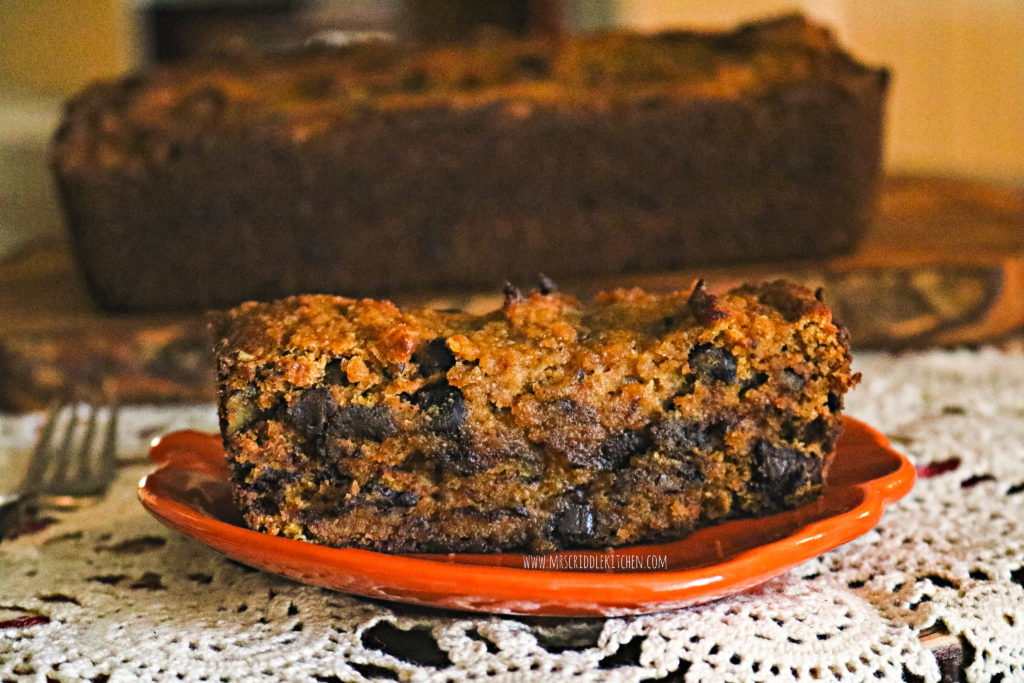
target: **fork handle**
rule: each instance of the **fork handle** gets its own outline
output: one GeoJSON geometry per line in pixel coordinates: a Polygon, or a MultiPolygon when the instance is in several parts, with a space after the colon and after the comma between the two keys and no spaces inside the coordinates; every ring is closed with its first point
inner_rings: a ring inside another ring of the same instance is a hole
{"type": "Polygon", "coordinates": [[[13,529],[17,526],[24,516],[26,505],[26,501],[24,496],[17,495],[6,497],[0,501],[0,544],[5,540],[13,529]]]}

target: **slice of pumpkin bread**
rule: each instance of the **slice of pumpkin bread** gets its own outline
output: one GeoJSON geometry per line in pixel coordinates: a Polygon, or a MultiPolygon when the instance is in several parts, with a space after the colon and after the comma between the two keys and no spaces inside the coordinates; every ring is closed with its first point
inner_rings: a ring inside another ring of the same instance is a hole
{"type": "Polygon", "coordinates": [[[329,545],[397,552],[485,552],[615,546],[673,539],[731,517],[769,514],[813,501],[820,492],[840,428],[844,393],[854,384],[847,335],[820,299],[804,288],[780,281],[712,296],[700,283],[691,291],[658,296],[635,290],[607,291],[586,305],[546,287],[525,297],[509,288],[503,307],[483,316],[428,310],[402,311],[390,302],[316,295],[291,297],[270,303],[249,302],[213,317],[219,368],[221,426],[238,504],[252,529],[329,545]]]}

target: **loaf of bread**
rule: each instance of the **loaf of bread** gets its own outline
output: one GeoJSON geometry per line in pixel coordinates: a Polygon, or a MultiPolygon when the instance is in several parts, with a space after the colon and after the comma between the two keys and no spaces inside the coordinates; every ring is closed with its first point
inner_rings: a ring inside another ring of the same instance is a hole
{"type": "Polygon", "coordinates": [[[862,66],[845,53],[826,30],[794,15],[721,33],[675,32],[489,41],[458,47],[422,49],[388,43],[154,68],[88,89],[70,103],[53,144],[53,162],[77,257],[98,303],[113,310],[203,309],[292,294],[325,292],[375,296],[430,289],[477,287],[544,273],[556,278],[609,275],[746,261],[823,257],[849,251],[868,224],[878,187],[886,71],[862,66]]]}
{"type": "Polygon", "coordinates": [[[616,290],[584,305],[545,286],[527,296],[509,288],[503,307],[484,316],[425,310],[402,311],[390,302],[315,295],[292,297],[270,303],[248,302],[216,317],[214,327],[219,368],[220,417],[235,496],[249,526],[260,531],[323,544],[398,552],[483,552],[613,546],[681,538],[697,528],[739,516],[769,514],[808,503],[820,494],[841,427],[843,396],[854,383],[846,334],[820,299],[796,285],[776,282],[714,296],[699,285],[692,291],[654,297],[639,290],[616,290]]]}

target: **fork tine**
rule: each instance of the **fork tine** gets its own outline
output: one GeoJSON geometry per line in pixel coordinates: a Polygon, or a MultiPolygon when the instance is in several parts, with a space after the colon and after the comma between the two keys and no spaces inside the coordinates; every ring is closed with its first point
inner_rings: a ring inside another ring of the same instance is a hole
{"type": "Polygon", "coordinates": [[[56,427],[59,415],[64,410],[64,404],[58,401],[54,401],[49,406],[46,420],[41,430],[31,457],[29,467],[18,488],[24,493],[33,493],[38,491],[41,486],[44,477],[51,464],[50,447],[56,427]]]}
{"type": "Polygon", "coordinates": [[[92,477],[92,457],[93,443],[96,437],[97,417],[100,408],[94,405],[90,409],[85,433],[78,447],[78,470],[72,482],[77,483],[87,483],[92,477]]]}
{"type": "Polygon", "coordinates": [[[107,427],[100,456],[100,468],[99,472],[104,486],[108,485],[113,479],[115,475],[116,465],[116,451],[119,405],[115,403],[110,408],[107,427]]]}
{"type": "Polygon", "coordinates": [[[42,487],[48,489],[56,489],[62,487],[68,480],[68,467],[71,460],[72,445],[75,429],[78,423],[77,406],[71,403],[68,410],[69,415],[61,442],[56,451],[51,451],[51,457],[55,456],[55,465],[48,482],[42,487]]]}

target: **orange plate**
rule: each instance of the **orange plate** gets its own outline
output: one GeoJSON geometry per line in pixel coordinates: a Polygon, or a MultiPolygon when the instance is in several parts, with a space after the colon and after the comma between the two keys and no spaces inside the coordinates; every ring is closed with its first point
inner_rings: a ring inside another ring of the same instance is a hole
{"type": "Polygon", "coordinates": [[[884,436],[857,420],[847,418],[823,496],[811,505],[764,518],[733,521],[699,531],[680,541],[605,551],[571,551],[548,556],[509,554],[392,555],[357,549],[338,549],[247,530],[233,504],[220,437],[187,430],[166,435],[151,448],[150,457],[158,467],[140,483],[139,496],[143,505],[165,525],[189,535],[245,564],[307,583],[362,596],[459,610],[520,615],[571,616],[640,614],[697,604],[748,589],[869,531],[879,520],[886,506],[910,492],[915,480],[914,468],[904,456],[892,449],[884,436]],[[524,569],[527,561],[542,561],[557,569],[524,569]]]}

